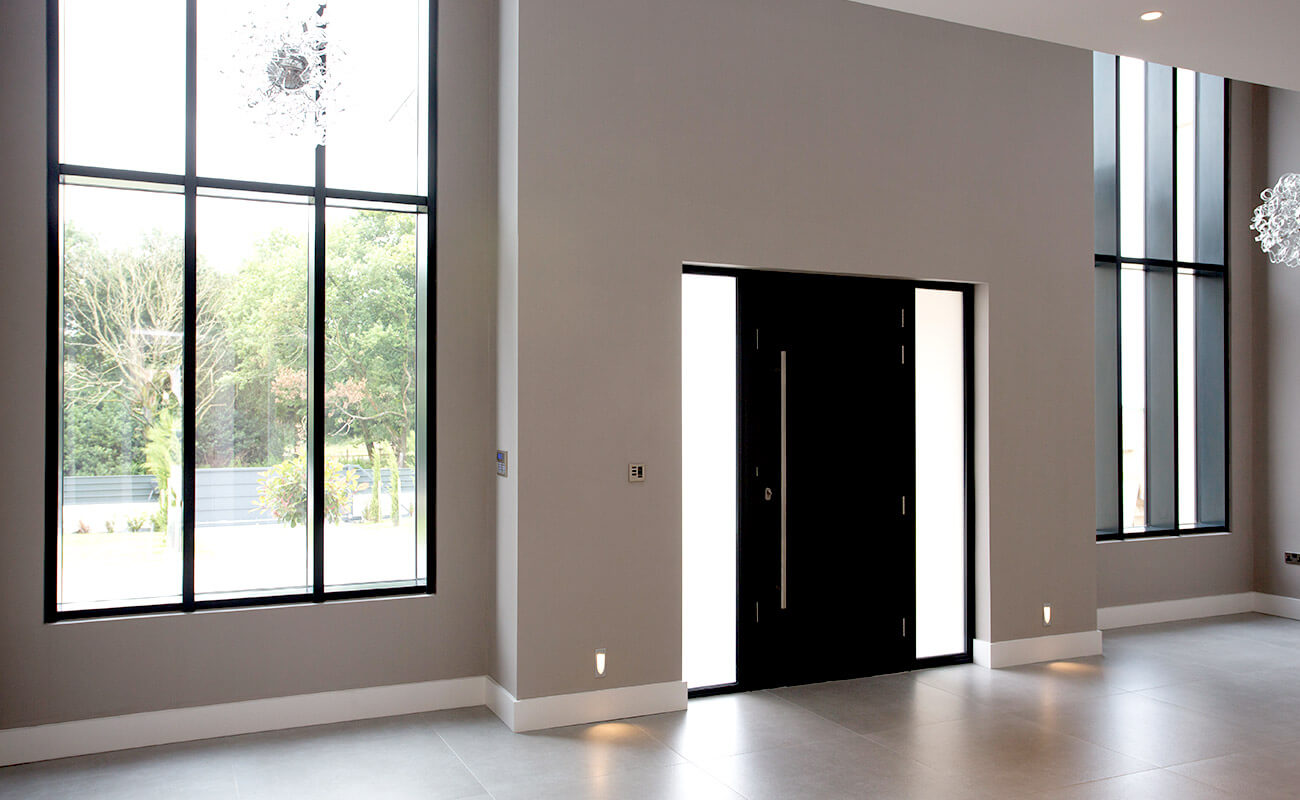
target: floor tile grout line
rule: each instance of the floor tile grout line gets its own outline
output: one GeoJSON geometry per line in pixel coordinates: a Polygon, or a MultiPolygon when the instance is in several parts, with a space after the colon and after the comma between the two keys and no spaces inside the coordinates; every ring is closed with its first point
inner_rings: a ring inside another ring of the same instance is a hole
{"type": "Polygon", "coordinates": [[[442,735],[442,731],[435,728],[434,732],[447,748],[450,752],[487,795],[495,800],[496,796],[492,791],[488,789],[481,779],[456,750],[452,744],[442,735]]]}

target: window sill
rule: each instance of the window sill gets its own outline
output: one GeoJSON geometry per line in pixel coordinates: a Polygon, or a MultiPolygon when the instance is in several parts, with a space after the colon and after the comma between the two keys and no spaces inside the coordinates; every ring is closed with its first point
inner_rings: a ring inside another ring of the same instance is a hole
{"type": "Polygon", "coordinates": [[[1176,540],[1190,538],[1199,538],[1231,535],[1231,531],[1223,526],[1203,529],[1189,529],[1185,531],[1159,532],[1146,533],[1142,532],[1134,532],[1122,534],[1108,533],[1097,533],[1097,544],[1107,544],[1127,542],[1142,542],[1166,540],[1176,540]]]}

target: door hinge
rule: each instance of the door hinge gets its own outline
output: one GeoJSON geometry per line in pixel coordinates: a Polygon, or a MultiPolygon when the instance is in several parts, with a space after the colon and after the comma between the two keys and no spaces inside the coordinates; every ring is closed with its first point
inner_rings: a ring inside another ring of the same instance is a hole
{"type": "Polygon", "coordinates": [[[905,616],[902,620],[902,632],[903,638],[907,638],[907,620],[905,616]]]}
{"type": "Polygon", "coordinates": [[[904,495],[901,499],[902,515],[907,516],[907,511],[906,496],[904,495]]]}
{"type": "Polygon", "coordinates": [[[759,335],[759,329],[755,328],[755,349],[758,350],[760,349],[759,340],[760,342],[759,335]]]}
{"type": "Polygon", "coordinates": [[[757,600],[755,603],[755,619],[756,625],[759,621],[759,603],[757,600]]]}
{"type": "Polygon", "coordinates": [[[906,312],[905,308],[900,309],[900,328],[906,328],[906,312]]]}
{"type": "Polygon", "coordinates": [[[906,349],[905,345],[900,345],[900,364],[906,364],[906,349]]]}

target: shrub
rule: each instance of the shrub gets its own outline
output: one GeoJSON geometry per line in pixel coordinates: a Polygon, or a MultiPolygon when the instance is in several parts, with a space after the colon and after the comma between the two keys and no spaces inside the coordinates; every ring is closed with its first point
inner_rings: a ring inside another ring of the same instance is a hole
{"type": "Polygon", "coordinates": [[[90,532],[90,525],[84,520],[78,520],[76,531],[79,533],[85,534],[90,532]]]}
{"type": "Polygon", "coordinates": [[[169,497],[168,492],[171,468],[174,463],[179,463],[181,459],[180,444],[174,430],[174,416],[170,408],[163,408],[146,433],[145,460],[146,471],[154,476],[157,481],[159,508],[152,517],[154,531],[163,531],[167,529],[169,497]]]}
{"type": "Polygon", "coordinates": [[[130,516],[126,518],[127,529],[131,532],[140,532],[143,528],[147,520],[144,515],[139,515],[137,516],[130,516]]]}
{"type": "Polygon", "coordinates": [[[366,521],[376,523],[380,521],[381,517],[380,492],[381,482],[381,468],[382,460],[381,453],[376,449],[375,454],[372,459],[371,494],[363,515],[366,521]]]}
{"type": "Polygon", "coordinates": [[[105,520],[104,525],[105,529],[108,534],[113,534],[115,531],[115,524],[113,519],[110,518],[105,520]]]}
{"type": "MultiPolygon", "coordinates": [[[[307,507],[306,469],[305,456],[297,456],[285,460],[259,475],[259,494],[256,506],[272,514],[276,519],[293,527],[306,521],[307,507]]],[[[325,516],[327,522],[338,523],[343,511],[350,503],[356,480],[335,460],[327,458],[325,466],[325,516]]]]}
{"type": "Polygon", "coordinates": [[[391,511],[392,525],[396,527],[399,523],[400,513],[400,499],[401,479],[395,455],[390,457],[390,470],[392,487],[391,492],[391,511]]]}

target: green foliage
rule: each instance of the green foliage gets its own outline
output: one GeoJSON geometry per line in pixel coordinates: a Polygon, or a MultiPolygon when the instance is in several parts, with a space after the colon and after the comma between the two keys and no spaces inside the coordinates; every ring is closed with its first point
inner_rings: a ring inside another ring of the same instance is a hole
{"type": "Polygon", "coordinates": [[[169,498],[169,482],[172,465],[179,463],[182,457],[179,440],[174,431],[175,418],[172,409],[164,406],[146,433],[146,444],[144,450],[144,461],[146,470],[156,478],[158,490],[159,510],[155,518],[155,530],[164,530],[167,526],[169,498]]]}
{"type": "MultiPolygon", "coordinates": [[[[306,520],[307,508],[306,466],[305,457],[300,455],[285,460],[261,474],[257,507],[269,512],[279,520],[295,527],[306,520]]],[[[355,486],[355,478],[334,459],[325,459],[325,516],[327,522],[336,523],[340,521],[343,510],[349,506],[355,486]]]]}
{"type": "Polygon", "coordinates": [[[392,526],[398,526],[400,517],[400,499],[401,479],[397,463],[395,456],[390,458],[391,492],[391,514],[392,526]]]}
{"type": "Polygon", "coordinates": [[[372,467],[371,494],[363,515],[364,519],[369,522],[376,523],[380,521],[381,517],[380,491],[381,481],[381,458],[377,451],[372,458],[372,467]]]}
{"type": "MultiPolygon", "coordinates": [[[[183,276],[180,238],[154,232],[127,249],[112,251],[70,224],[64,233],[65,474],[93,475],[149,472],[157,477],[162,498],[178,456],[163,458],[175,436],[164,442],[164,413],[181,418],[172,379],[180,363],[181,341],[173,333],[183,329],[183,276]]],[[[199,260],[199,332],[196,369],[196,460],[204,467],[272,466],[305,449],[309,244],[302,232],[281,230],[263,237],[236,271],[218,270],[199,260]]],[[[370,455],[364,466],[378,471],[377,447],[390,447],[397,469],[406,465],[413,449],[416,387],[416,215],[362,210],[332,219],[327,243],[326,398],[327,442],[363,446],[370,455]]],[[[380,517],[378,479],[367,516],[380,517]]]]}
{"type": "Polygon", "coordinates": [[[111,518],[107,518],[104,523],[105,531],[109,534],[113,534],[115,530],[115,521],[111,518]]]}
{"type": "Polygon", "coordinates": [[[150,520],[153,530],[159,532],[165,531],[167,527],[167,511],[166,507],[160,507],[150,516],[150,520]]]}
{"type": "Polygon", "coordinates": [[[143,528],[147,518],[143,515],[138,515],[136,516],[128,516],[126,519],[126,523],[127,527],[130,532],[140,532],[143,528]]]}
{"type": "Polygon", "coordinates": [[[134,421],[131,414],[120,401],[110,399],[99,403],[89,403],[69,391],[65,396],[63,415],[63,467],[65,475],[88,476],[139,474],[143,473],[142,430],[134,421]]]}

